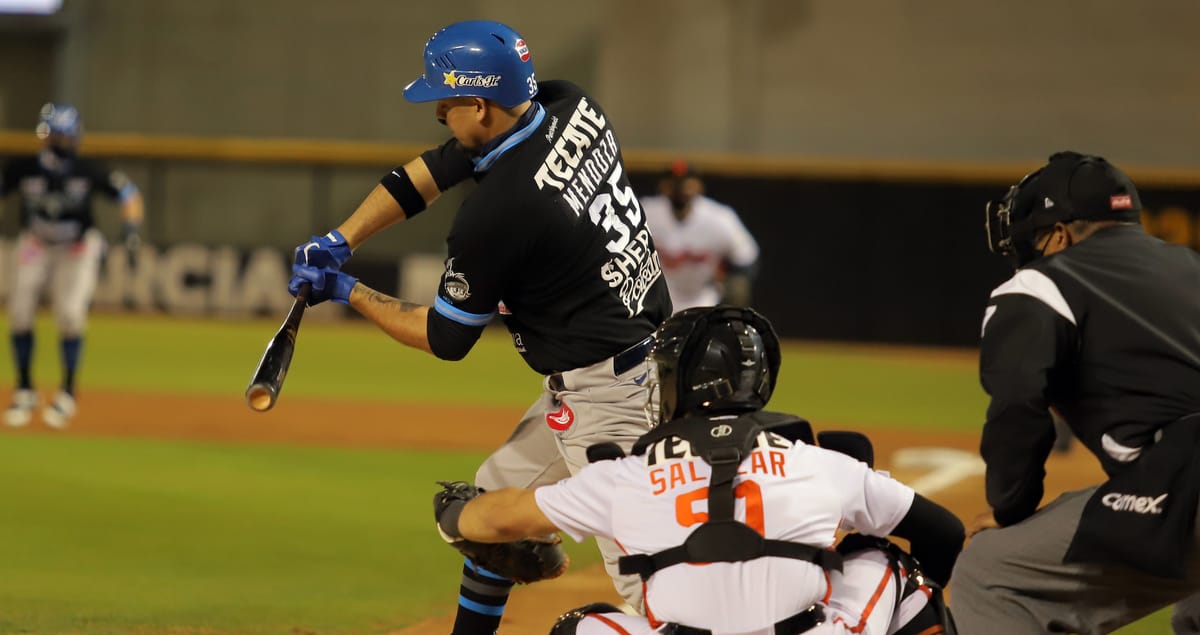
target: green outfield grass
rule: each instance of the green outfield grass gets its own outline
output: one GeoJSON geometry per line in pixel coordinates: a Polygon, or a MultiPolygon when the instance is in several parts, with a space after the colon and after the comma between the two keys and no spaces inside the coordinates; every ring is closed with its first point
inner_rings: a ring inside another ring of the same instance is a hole
{"type": "MultiPolygon", "coordinates": [[[[386,631],[454,606],[461,559],[449,549],[440,547],[431,527],[432,477],[470,479],[482,455],[247,446],[152,441],[33,437],[9,437],[0,442],[0,492],[4,520],[0,522],[0,633],[101,633],[210,631],[245,633],[357,633],[386,631]]],[[[569,547],[575,559],[585,564],[599,559],[587,544],[569,547]]]]}
{"type": "MultiPolygon", "coordinates": [[[[369,324],[357,320],[339,324],[319,323],[303,324],[285,390],[287,395],[307,395],[343,399],[491,405],[528,405],[540,391],[540,377],[526,366],[502,329],[489,329],[464,361],[446,362],[396,343],[369,324]]],[[[771,408],[800,414],[813,420],[872,425],[972,430],[979,428],[987,401],[977,382],[975,361],[960,350],[915,359],[885,350],[786,342],[780,380],[771,408]]],[[[262,350],[278,325],[277,321],[227,321],[94,315],[85,347],[81,386],[165,392],[241,395],[262,350]]],[[[51,323],[39,321],[35,372],[40,385],[53,386],[58,380],[57,344],[51,323]]],[[[0,382],[12,382],[12,369],[0,363],[0,382]]]]}
{"type": "MultiPolygon", "coordinates": [[[[480,454],[229,445],[138,440],[0,436],[0,633],[380,633],[453,608],[459,559],[431,536],[429,504],[433,478],[470,478],[480,454]]],[[[815,422],[976,431],[987,401],[978,386],[974,360],[960,352],[910,357],[886,350],[789,343],[773,408],[803,414],[815,422]]],[[[503,332],[488,332],[466,361],[450,364],[402,347],[365,323],[313,324],[303,326],[285,394],[358,400],[525,405],[538,394],[538,376],[524,366],[503,332]]],[[[81,388],[239,396],[277,321],[216,321],[138,317],[95,316],[86,346],[81,388]]],[[[39,321],[36,377],[48,389],[58,378],[57,349],[51,324],[39,321]]],[[[1146,635],[1170,632],[1165,612],[1119,632],[1123,635],[1146,635]]],[[[597,561],[593,546],[570,546],[577,565],[597,561]]],[[[0,363],[0,382],[12,383],[12,369],[0,363]]]]}

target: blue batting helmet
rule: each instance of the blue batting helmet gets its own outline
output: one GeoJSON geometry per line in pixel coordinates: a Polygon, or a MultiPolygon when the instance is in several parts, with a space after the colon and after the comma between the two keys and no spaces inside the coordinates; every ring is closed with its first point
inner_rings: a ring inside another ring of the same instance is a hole
{"type": "Polygon", "coordinates": [[[478,20],[455,23],[440,30],[429,39],[424,50],[425,70],[423,75],[404,88],[404,97],[411,102],[426,102],[452,97],[480,97],[494,101],[507,108],[515,106],[533,97],[537,92],[537,83],[528,47],[519,34],[511,28],[498,22],[478,20]]]}
{"type": "Polygon", "coordinates": [[[43,139],[53,134],[58,134],[78,139],[82,132],[82,121],[78,111],[75,107],[64,103],[47,103],[42,107],[39,117],[39,122],[35,130],[38,137],[43,139]]]}

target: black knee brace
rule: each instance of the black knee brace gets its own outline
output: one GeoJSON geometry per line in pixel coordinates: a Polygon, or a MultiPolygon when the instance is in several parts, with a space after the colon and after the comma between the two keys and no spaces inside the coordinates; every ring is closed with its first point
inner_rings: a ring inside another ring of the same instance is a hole
{"type": "Polygon", "coordinates": [[[574,635],[578,624],[586,615],[600,613],[621,613],[620,609],[608,603],[592,603],[569,611],[560,616],[550,631],[549,635],[574,635]]]}

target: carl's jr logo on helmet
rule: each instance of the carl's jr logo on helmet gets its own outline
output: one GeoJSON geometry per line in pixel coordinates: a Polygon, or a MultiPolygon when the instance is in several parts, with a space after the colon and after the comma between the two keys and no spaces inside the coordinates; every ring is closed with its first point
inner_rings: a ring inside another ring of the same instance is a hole
{"type": "Polygon", "coordinates": [[[490,74],[486,75],[480,72],[466,71],[467,72],[453,71],[443,73],[444,80],[444,84],[453,89],[463,87],[492,88],[498,87],[501,80],[501,76],[496,74],[490,74]]]}

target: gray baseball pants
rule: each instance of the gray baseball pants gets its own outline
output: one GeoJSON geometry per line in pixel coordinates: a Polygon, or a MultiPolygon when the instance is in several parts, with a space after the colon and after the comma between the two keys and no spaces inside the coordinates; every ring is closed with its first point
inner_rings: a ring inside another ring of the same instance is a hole
{"type": "MultiPolygon", "coordinates": [[[[627,452],[635,441],[650,429],[645,410],[648,393],[646,380],[651,361],[640,364],[619,376],[614,375],[610,359],[587,367],[562,373],[563,385],[552,385],[548,378],[543,380],[543,393],[524,415],[509,439],[480,466],[474,482],[485,489],[508,487],[528,488],[551,484],[575,474],[587,465],[586,450],[590,445],[615,441],[627,452]],[[564,402],[570,413],[570,425],[565,424],[564,402]],[[548,415],[557,417],[548,422],[548,415]]],[[[623,553],[611,540],[596,538],[606,569],[622,597],[638,611],[642,611],[641,580],[638,576],[618,575],[617,560],[623,553]]]]}
{"type": "Polygon", "coordinates": [[[1062,563],[1080,520],[1085,505],[1096,487],[1065,493],[1029,518],[1012,526],[980,532],[971,540],[957,562],[950,585],[950,604],[959,630],[964,635],[1062,633],[1089,635],[1108,633],[1178,601],[1174,621],[1175,633],[1200,633],[1200,597],[1190,597],[1200,591],[1200,553],[1190,555],[1188,580],[1161,579],[1123,567],[1062,563]]]}
{"type": "Polygon", "coordinates": [[[98,282],[100,265],[105,243],[97,228],[89,228],[78,242],[61,244],[45,244],[28,232],[21,232],[16,243],[16,272],[8,303],[10,330],[16,332],[32,330],[39,300],[47,279],[51,279],[51,293],[57,326],[62,335],[79,336],[85,331],[88,311],[98,282]]]}

